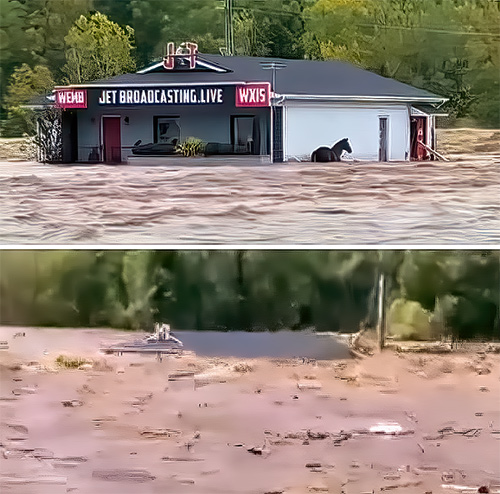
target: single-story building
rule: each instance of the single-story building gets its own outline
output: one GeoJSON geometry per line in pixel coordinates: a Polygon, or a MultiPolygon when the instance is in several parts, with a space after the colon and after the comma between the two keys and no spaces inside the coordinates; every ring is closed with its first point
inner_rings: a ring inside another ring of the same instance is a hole
{"type": "Polygon", "coordinates": [[[193,43],[174,53],[170,43],[167,57],[138,72],[82,84],[55,87],[55,104],[63,109],[62,128],[62,153],[64,162],[121,162],[136,154],[165,154],[189,137],[201,139],[213,154],[250,154],[270,157],[273,162],[310,159],[312,151],[320,146],[330,146],[347,136],[352,148],[351,158],[358,160],[400,161],[430,157],[428,148],[435,149],[435,117],[446,98],[378,75],[345,62],[329,61],[269,59],[253,57],[230,57],[200,54],[193,43]]]}

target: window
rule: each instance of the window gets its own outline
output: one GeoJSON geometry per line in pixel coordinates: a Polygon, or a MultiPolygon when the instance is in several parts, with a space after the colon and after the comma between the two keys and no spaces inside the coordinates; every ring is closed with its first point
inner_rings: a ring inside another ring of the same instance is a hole
{"type": "Polygon", "coordinates": [[[232,137],[233,138],[234,150],[237,153],[248,153],[252,154],[254,150],[254,116],[233,116],[232,137]]]}
{"type": "Polygon", "coordinates": [[[163,117],[155,116],[154,119],[154,139],[155,143],[178,144],[180,141],[180,116],[163,117]]]}

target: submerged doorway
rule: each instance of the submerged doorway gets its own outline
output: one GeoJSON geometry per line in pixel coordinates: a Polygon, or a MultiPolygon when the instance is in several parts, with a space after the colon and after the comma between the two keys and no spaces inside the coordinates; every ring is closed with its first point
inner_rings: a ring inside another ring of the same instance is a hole
{"type": "Polygon", "coordinates": [[[387,161],[388,157],[388,151],[387,153],[388,145],[387,139],[388,133],[388,117],[379,117],[379,161],[383,161],[383,162],[387,161]]]}
{"type": "Polygon", "coordinates": [[[67,110],[62,112],[62,161],[65,163],[70,163],[78,161],[78,138],[77,115],[75,110],[67,110]]]}
{"type": "Polygon", "coordinates": [[[423,116],[414,116],[411,118],[410,133],[411,138],[410,147],[410,159],[419,161],[428,159],[429,156],[426,149],[422,144],[427,144],[427,118],[423,116]]]}
{"type": "Polygon", "coordinates": [[[119,116],[103,116],[103,161],[110,163],[121,163],[121,120],[119,116]]]}

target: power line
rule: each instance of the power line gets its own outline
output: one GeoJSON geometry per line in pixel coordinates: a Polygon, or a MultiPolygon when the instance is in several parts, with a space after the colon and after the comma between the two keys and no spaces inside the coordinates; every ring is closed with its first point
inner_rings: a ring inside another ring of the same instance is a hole
{"type": "Polygon", "coordinates": [[[361,24],[354,24],[359,27],[375,27],[383,29],[410,30],[410,31],[417,30],[422,30],[428,32],[433,32],[439,34],[467,35],[474,36],[485,36],[500,37],[500,31],[497,33],[484,33],[480,32],[460,31],[452,31],[443,29],[424,27],[426,26],[416,26],[412,27],[402,26],[396,26],[376,24],[360,23],[361,24]]]}

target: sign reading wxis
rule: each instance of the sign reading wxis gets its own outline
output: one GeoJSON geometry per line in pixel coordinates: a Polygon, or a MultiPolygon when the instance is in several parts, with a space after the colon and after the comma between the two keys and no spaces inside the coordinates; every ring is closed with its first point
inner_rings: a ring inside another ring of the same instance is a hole
{"type": "Polygon", "coordinates": [[[245,85],[236,87],[236,98],[235,107],[266,107],[270,106],[270,83],[267,82],[263,83],[249,83],[245,85]]]}

